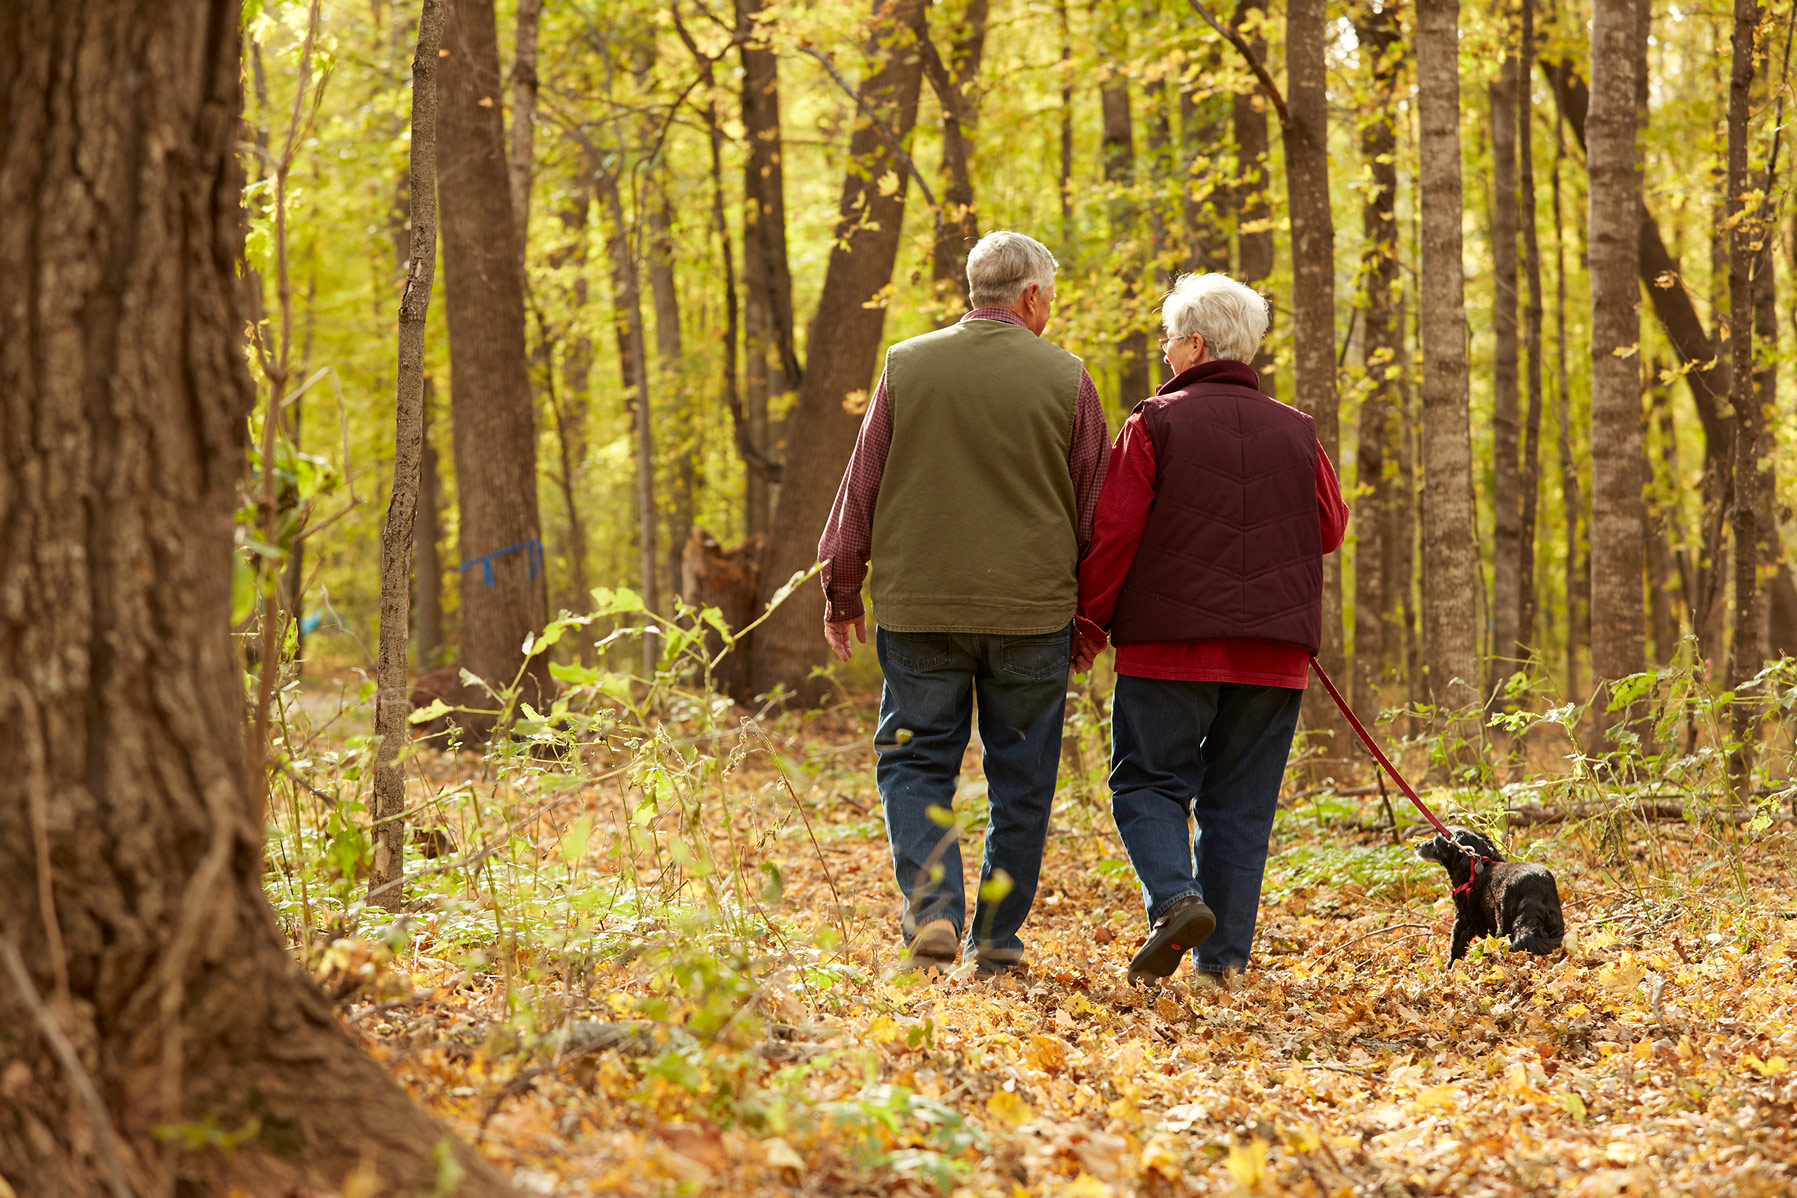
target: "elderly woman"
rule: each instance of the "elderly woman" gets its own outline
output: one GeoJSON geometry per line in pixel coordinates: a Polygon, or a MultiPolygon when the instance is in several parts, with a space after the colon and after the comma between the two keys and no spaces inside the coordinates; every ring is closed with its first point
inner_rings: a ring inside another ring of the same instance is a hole
{"type": "Polygon", "coordinates": [[[1199,977],[1211,980],[1247,965],[1277,798],[1306,686],[1309,657],[1321,642],[1322,556],[1340,547],[1349,512],[1309,416],[1262,394],[1250,362],[1267,326],[1267,304],[1256,291],[1222,274],[1183,275],[1163,302],[1161,350],[1175,377],[1136,407],[1117,437],[1080,578],[1078,669],[1087,666],[1108,640],[1116,644],[1113,714],[1113,815],[1145,894],[1150,932],[1131,964],[1132,980],[1169,977],[1189,950],[1199,977]]]}

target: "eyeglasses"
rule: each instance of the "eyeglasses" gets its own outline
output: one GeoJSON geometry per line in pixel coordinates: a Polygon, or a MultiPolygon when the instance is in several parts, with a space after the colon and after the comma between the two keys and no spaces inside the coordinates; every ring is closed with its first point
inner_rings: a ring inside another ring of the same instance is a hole
{"type": "Polygon", "coordinates": [[[1195,334],[1176,337],[1174,336],[1165,336],[1158,338],[1158,344],[1161,351],[1164,353],[1170,344],[1189,339],[1196,336],[1195,334]]]}

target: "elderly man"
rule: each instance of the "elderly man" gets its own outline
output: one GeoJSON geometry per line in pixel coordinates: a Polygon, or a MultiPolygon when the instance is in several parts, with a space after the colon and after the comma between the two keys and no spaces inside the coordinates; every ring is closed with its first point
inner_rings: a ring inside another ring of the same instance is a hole
{"type": "Polygon", "coordinates": [[[824,636],[842,661],[866,635],[860,592],[871,554],[875,568],[871,591],[884,684],[876,738],[877,775],[899,889],[906,897],[901,925],[911,966],[953,964],[963,939],[982,972],[1003,972],[1023,959],[1020,931],[1035,896],[1057,774],[1081,553],[1087,544],[1109,454],[1104,418],[1092,380],[1078,358],[1041,338],[1054,302],[1055,259],[1041,242],[1001,230],[984,236],[968,255],[967,273],[972,310],[955,325],[892,345],[819,546],[827,604],[824,636]],[[973,917],[967,920],[958,840],[951,814],[976,699],[990,814],[973,917]]]}
{"type": "Polygon", "coordinates": [[[1310,417],[1263,395],[1250,362],[1267,326],[1266,302],[1255,291],[1219,273],[1181,277],[1163,304],[1163,353],[1175,376],[1134,410],[1119,433],[1081,578],[1079,668],[1114,640],[1118,678],[1113,700],[1113,816],[1143,886],[1151,932],[1130,964],[1133,980],[1170,977],[1187,950],[1206,981],[1247,966],[1277,798],[1321,626],[1322,556],[1341,544],[1349,513],[1310,417]]]}

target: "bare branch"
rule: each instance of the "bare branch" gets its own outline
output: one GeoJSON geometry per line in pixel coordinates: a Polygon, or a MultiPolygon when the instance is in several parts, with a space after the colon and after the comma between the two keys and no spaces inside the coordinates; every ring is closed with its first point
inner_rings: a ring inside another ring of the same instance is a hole
{"type": "Polygon", "coordinates": [[[1190,7],[1241,54],[1273,106],[1282,130],[1292,129],[1292,120],[1281,92],[1259,56],[1240,31],[1220,23],[1200,0],[1187,0],[1190,7]]]}

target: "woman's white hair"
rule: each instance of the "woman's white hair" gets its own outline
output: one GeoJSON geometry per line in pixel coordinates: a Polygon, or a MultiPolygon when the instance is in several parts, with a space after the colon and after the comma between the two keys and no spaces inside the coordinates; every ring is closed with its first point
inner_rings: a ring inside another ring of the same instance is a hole
{"type": "Polygon", "coordinates": [[[1267,300],[1252,288],[1222,273],[1187,273],[1178,278],[1162,304],[1162,322],[1165,333],[1175,339],[1202,336],[1212,358],[1251,362],[1266,331],[1269,318],[1267,300]]]}
{"type": "Polygon", "coordinates": [[[1016,304],[1027,287],[1034,283],[1045,290],[1052,286],[1058,264],[1046,246],[1032,238],[1013,231],[999,230],[988,233],[979,240],[969,253],[966,272],[972,307],[1010,307],[1016,304]]]}

